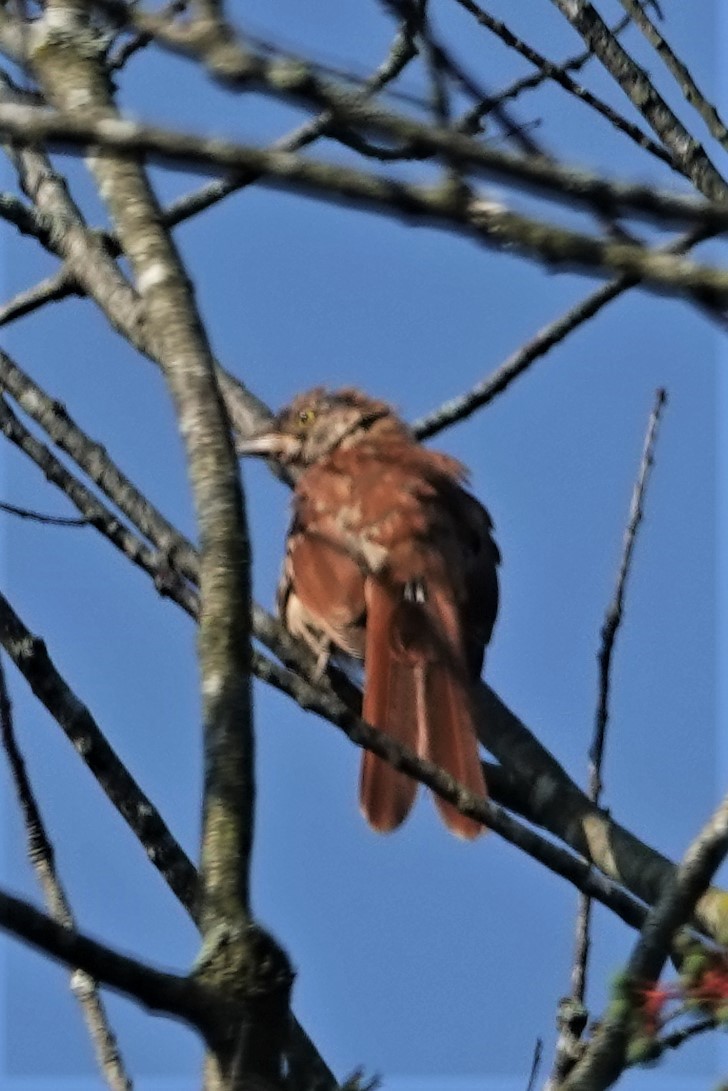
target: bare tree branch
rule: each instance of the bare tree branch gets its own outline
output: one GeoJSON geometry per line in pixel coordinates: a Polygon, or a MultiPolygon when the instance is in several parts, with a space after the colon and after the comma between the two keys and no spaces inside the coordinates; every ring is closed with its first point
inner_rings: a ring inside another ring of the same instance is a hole
{"type": "Polygon", "coordinates": [[[590,765],[588,791],[589,797],[594,803],[598,803],[602,788],[601,773],[608,720],[612,661],[616,638],[623,619],[625,591],[632,564],[637,534],[644,515],[644,503],[647,486],[654,462],[654,454],[661,417],[667,401],[667,395],[665,389],[659,389],[656,395],[654,407],[650,416],[637,478],[634,487],[613,600],[608,609],[602,629],[602,644],[598,655],[599,673],[599,691],[593,738],[589,754],[590,765]]]}
{"type": "MultiPolygon", "coordinates": [[[[449,400],[412,424],[415,435],[422,440],[429,438],[455,423],[465,419],[486,405],[507,388],[536,361],[548,353],[569,335],[590,320],[609,303],[637,284],[637,278],[623,277],[602,286],[554,321],[546,326],[495,369],[488,377],[463,394],[449,400]]],[[[668,245],[665,250],[674,253],[682,253],[705,238],[704,232],[696,231],[681,237],[668,245]]]]}
{"type": "MultiPolygon", "coordinates": [[[[508,101],[516,98],[526,91],[537,88],[550,79],[558,80],[558,76],[550,73],[549,69],[553,66],[560,72],[567,73],[581,70],[595,54],[588,48],[556,65],[542,58],[546,65],[542,66],[537,60],[532,59],[538,70],[533,75],[514,81],[510,86],[498,94],[499,101],[508,101]]],[[[478,14],[483,14],[486,19],[485,25],[490,28],[490,22],[499,24],[502,34],[494,30],[505,43],[520,52],[521,44],[527,50],[531,49],[503,24],[478,8],[478,14]]],[[[628,16],[624,16],[613,28],[613,32],[617,37],[631,21],[628,16]]]]}
{"type": "Polygon", "coordinates": [[[59,272],[45,279],[34,286],[17,294],[10,301],[0,308],[0,326],[6,325],[37,310],[49,302],[59,301],[73,295],[81,294],[81,289],[68,269],[64,264],[59,272]]]}
{"type": "Polygon", "coordinates": [[[609,303],[631,287],[635,282],[628,278],[620,278],[601,287],[553,322],[549,324],[502,363],[485,379],[460,396],[450,399],[412,425],[415,435],[422,440],[430,438],[453,424],[465,419],[478,409],[486,405],[502,392],[535,362],[564,340],[569,334],[583,325],[609,303]]]}

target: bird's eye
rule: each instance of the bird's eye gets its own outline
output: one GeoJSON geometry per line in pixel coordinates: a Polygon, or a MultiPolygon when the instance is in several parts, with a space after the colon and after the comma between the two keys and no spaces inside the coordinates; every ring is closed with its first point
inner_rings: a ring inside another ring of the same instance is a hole
{"type": "Polygon", "coordinates": [[[311,409],[304,409],[299,412],[298,417],[298,423],[302,426],[307,426],[312,423],[315,417],[315,412],[311,409]]]}

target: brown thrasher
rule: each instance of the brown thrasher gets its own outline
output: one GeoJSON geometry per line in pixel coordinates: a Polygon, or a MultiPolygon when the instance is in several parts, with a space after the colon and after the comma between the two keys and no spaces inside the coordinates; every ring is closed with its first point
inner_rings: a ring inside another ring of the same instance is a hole
{"type": "MultiPolygon", "coordinates": [[[[390,406],[351,388],[333,392],[318,388],[297,397],[265,432],[239,444],[240,453],[269,456],[298,471],[284,567],[278,592],[278,610],[288,630],[318,652],[323,667],[331,646],[366,663],[362,718],[442,768],[480,797],[486,794],[474,727],[473,693],[497,611],[499,555],[487,510],[460,485],[468,475],[463,465],[447,455],[423,448],[390,406]]],[[[413,805],[418,784],[367,750],[361,765],[360,801],[363,814],[374,829],[388,832],[401,824],[413,805]]],[[[448,829],[464,838],[473,838],[484,828],[437,796],[437,807],[448,829]]]]}

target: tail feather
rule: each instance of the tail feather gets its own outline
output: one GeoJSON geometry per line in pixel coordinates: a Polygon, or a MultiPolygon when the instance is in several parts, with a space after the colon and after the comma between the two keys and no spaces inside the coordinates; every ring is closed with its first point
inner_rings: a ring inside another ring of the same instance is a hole
{"type": "MultiPolygon", "coordinates": [[[[450,672],[437,665],[431,670],[431,684],[429,688],[429,706],[433,713],[428,722],[428,729],[423,756],[444,769],[477,796],[483,798],[487,793],[479,756],[469,697],[450,672]]],[[[479,822],[464,815],[451,804],[435,794],[435,804],[447,828],[458,836],[470,840],[485,832],[485,827],[479,822]]]]}
{"type": "MultiPolygon", "coordinates": [[[[432,665],[428,706],[431,712],[423,755],[444,769],[477,796],[484,798],[487,792],[478,750],[470,683],[467,674],[464,641],[460,623],[452,597],[442,585],[431,584],[428,605],[440,634],[444,647],[438,662],[432,665]]],[[[466,839],[472,839],[485,832],[485,827],[477,821],[465,816],[441,797],[435,796],[436,806],[447,827],[455,834],[466,839]]]]}
{"type": "MultiPolygon", "coordinates": [[[[416,690],[416,676],[410,668],[397,661],[390,653],[390,640],[396,603],[386,589],[372,580],[367,580],[367,613],[364,696],[362,714],[367,723],[384,731],[396,741],[413,749],[417,749],[416,690]]],[[[398,771],[371,752],[366,750],[362,758],[360,788],[360,804],[363,815],[371,826],[379,832],[388,832],[398,827],[407,816],[414,802],[418,786],[416,781],[398,771]]]]}

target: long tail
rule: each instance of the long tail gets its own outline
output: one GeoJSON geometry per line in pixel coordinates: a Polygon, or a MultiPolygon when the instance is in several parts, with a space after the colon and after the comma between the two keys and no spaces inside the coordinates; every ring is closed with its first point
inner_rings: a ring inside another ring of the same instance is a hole
{"type": "MultiPolygon", "coordinates": [[[[441,767],[481,798],[487,794],[479,758],[471,703],[457,616],[446,595],[435,591],[426,601],[397,601],[390,590],[370,578],[367,585],[367,617],[366,674],[363,711],[364,719],[441,767]]],[[[418,784],[367,751],[363,757],[360,794],[361,809],[372,827],[382,832],[397,828],[411,810],[418,784]]],[[[461,814],[455,807],[436,796],[436,804],[446,826],[458,836],[471,840],[485,830],[480,823],[461,814]]]]}

